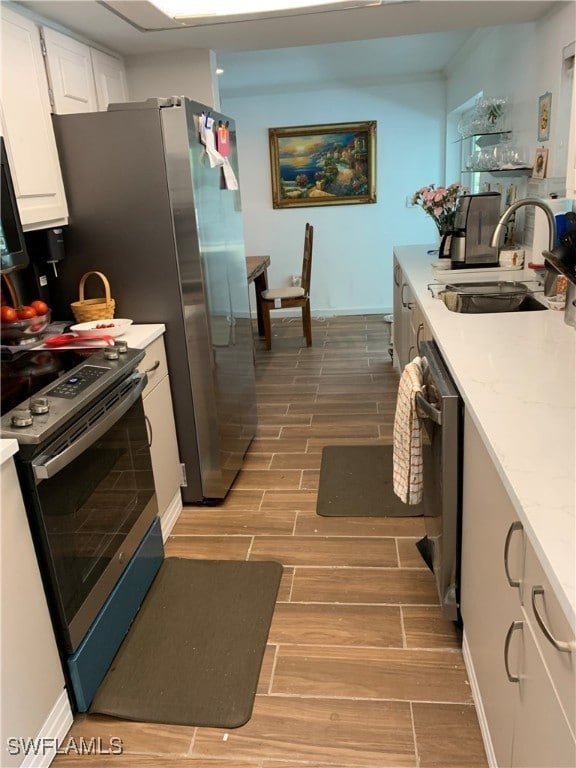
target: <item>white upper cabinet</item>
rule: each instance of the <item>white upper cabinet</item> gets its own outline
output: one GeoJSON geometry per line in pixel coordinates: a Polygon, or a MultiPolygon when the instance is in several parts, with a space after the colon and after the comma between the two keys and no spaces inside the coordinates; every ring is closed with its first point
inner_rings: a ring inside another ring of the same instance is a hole
{"type": "Polygon", "coordinates": [[[89,47],[68,36],[43,26],[42,31],[46,53],[46,66],[51,88],[55,114],[65,114],[91,112],[98,111],[98,107],[90,51],[89,47]]]}
{"type": "Polygon", "coordinates": [[[42,30],[46,52],[46,64],[52,92],[54,113],[63,114],[105,111],[109,103],[128,101],[125,71],[123,63],[120,59],[95,49],[66,35],[45,27],[42,30]]]}
{"type": "Polygon", "coordinates": [[[2,19],[1,35],[2,51],[1,104],[1,128],[5,139],[22,225],[25,231],[68,224],[68,213],[52,123],[50,102],[38,27],[33,21],[7,9],[2,5],[1,13],[2,19]]]}
{"type": "Polygon", "coordinates": [[[105,111],[110,103],[118,103],[128,101],[128,93],[124,66],[122,61],[115,57],[94,49],[90,49],[90,53],[91,57],[96,89],[98,108],[101,111],[105,111]]]}

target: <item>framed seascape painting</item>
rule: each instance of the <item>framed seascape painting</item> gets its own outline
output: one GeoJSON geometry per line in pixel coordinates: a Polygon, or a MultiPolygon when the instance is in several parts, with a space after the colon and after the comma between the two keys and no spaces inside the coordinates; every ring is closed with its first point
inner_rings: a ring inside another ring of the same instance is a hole
{"type": "Polygon", "coordinates": [[[269,128],[273,208],[303,207],[346,204],[376,203],[376,121],[365,122],[269,128]]]}

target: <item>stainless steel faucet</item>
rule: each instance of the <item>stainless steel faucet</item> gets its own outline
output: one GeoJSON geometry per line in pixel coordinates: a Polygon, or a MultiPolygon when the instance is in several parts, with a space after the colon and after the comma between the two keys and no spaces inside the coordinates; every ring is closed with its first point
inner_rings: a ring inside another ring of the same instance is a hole
{"type": "MultiPolygon", "coordinates": [[[[552,251],[556,244],[556,222],[554,214],[551,208],[542,199],[535,197],[528,197],[519,200],[510,205],[503,214],[497,224],[491,239],[490,246],[498,248],[503,228],[518,209],[529,205],[542,209],[546,215],[548,223],[549,233],[549,245],[548,249],[552,251]]],[[[547,267],[544,285],[544,295],[549,296],[555,292],[556,279],[558,275],[555,270],[547,267]]]]}

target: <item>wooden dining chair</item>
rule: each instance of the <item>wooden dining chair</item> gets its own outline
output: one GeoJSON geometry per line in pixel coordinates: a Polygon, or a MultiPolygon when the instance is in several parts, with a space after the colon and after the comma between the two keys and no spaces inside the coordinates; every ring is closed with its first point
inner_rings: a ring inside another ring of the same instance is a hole
{"type": "Polygon", "coordinates": [[[270,351],[272,339],[270,314],[272,310],[300,307],[302,311],[303,334],[306,339],[307,346],[312,346],[312,336],[310,298],[310,286],[313,240],[313,226],[307,222],[305,229],[304,247],[301,280],[301,286],[295,286],[267,289],[261,293],[261,302],[266,349],[270,351]]]}

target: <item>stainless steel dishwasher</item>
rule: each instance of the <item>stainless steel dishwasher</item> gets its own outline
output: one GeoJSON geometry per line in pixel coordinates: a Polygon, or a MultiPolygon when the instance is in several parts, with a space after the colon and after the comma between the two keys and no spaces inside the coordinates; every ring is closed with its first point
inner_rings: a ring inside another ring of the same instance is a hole
{"type": "Polygon", "coordinates": [[[462,483],[463,402],[442,358],[437,345],[433,341],[420,343],[421,354],[428,362],[424,375],[424,390],[416,396],[418,412],[422,419],[425,433],[423,443],[423,505],[426,529],[426,537],[419,544],[419,549],[435,576],[439,598],[444,618],[459,622],[462,483]]]}

